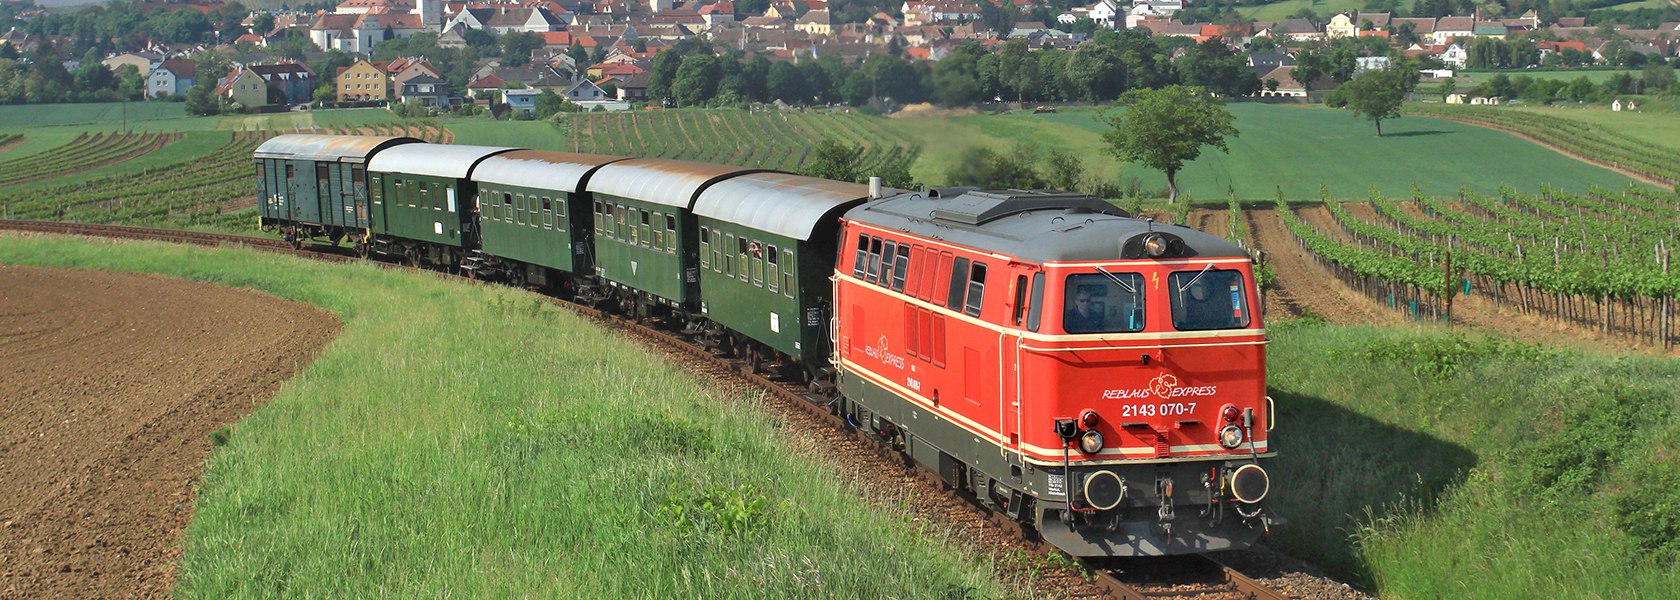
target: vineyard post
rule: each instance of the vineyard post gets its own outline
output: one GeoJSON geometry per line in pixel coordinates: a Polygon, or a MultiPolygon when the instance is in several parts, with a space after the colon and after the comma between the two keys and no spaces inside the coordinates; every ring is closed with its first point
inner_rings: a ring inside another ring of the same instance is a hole
{"type": "MultiPolygon", "coordinates": [[[[1660,334],[1662,338],[1662,346],[1665,351],[1670,347],[1670,307],[1672,300],[1671,295],[1664,294],[1661,300],[1661,323],[1660,334]]],[[[1662,271],[1665,281],[1669,276],[1669,252],[1664,241],[1659,240],[1658,244],[1661,259],[1662,271]]]]}
{"type": "Polygon", "coordinates": [[[1443,276],[1444,280],[1445,300],[1444,314],[1442,320],[1450,326],[1452,321],[1452,309],[1457,286],[1453,276],[1452,258],[1454,242],[1454,236],[1448,236],[1448,242],[1445,254],[1443,276]]]}

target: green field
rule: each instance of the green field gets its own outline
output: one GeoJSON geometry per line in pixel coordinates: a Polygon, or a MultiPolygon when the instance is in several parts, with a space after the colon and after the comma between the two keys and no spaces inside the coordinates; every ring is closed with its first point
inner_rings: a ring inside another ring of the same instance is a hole
{"type": "Polygon", "coordinates": [[[151,272],[254,289],[328,309],[344,323],[340,336],[278,395],[235,426],[208,462],[184,545],[177,595],[188,598],[266,597],[913,598],[981,598],[1002,596],[991,560],[952,550],[944,540],[958,532],[924,531],[909,519],[904,497],[860,498],[845,469],[801,439],[789,439],[759,394],[722,392],[644,348],[521,291],[383,269],[369,264],[333,265],[253,251],[150,244],[87,243],[66,238],[0,236],[0,263],[151,272]]]}
{"type": "Polygon", "coordinates": [[[111,123],[120,124],[125,118],[130,124],[159,120],[185,120],[186,116],[183,102],[113,102],[109,103],[14,105],[0,106],[0,129],[56,125],[87,124],[99,123],[109,130],[118,128],[104,124],[111,123]]]}
{"type": "MultiPolygon", "coordinates": [[[[1303,8],[1309,8],[1323,20],[1327,21],[1330,17],[1343,12],[1353,13],[1363,10],[1367,0],[1283,0],[1278,2],[1252,7],[1238,7],[1237,10],[1244,18],[1259,21],[1276,21],[1288,18],[1303,8]]],[[[1401,0],[1400,5],[1408,10],[1416,0],[1401,0]]]]}
{"type": "Polygon", "coordinates": [[[1614,112],[1605,107],[1564,108],[1523,106],[1518,109],[1585,123],[1611,133],[1657,146],[1680,150],[1680,113],[1648,111],[1630,111],[1614,112]]]}
{"type": "Polygon", "coordinates": [[[1533,79],[1561,80],[1570,81],[1583,77],[1596,84],[1606,81],[1620,74],[1626,73],[1638,78],[1641,72],[1635,70],[1607,70],[1603,69],[1585,70],[1560,70],[1554,71],[1522,70],[1495,71],[1459,72],[1459,76],[1468,76],[1475,85],[1487,81],[1500,74],[1513,78],[1523,76],[1533,79]]]}
{"type": "MultiPolygon", "coordinates": [[[[1182,189],[1203,200],[1223,199],[1230,188],[1242,199],[1270,199],[1281,189],[1290,198],[1316,198],[1321,184],[1337,198],[1360,198],[1374,188],[1391,195],[1408,195],[1413,183],[1429,194],[1452,195],[1462,188],[1492,193],[1504,184],[1531,191],[1545,182],[1576,190],[1595,184],[1615,189],[1625,187],[1631,180],[1616,173],[1574,160],[1505,133],[1455,122],[1415,117],[1384,121],[1384,137],[1376,139],[1372,125],[1343,111],[1312,107],[1236,103],[1228,105],[1242,135],[1229,140],[1230,155],[1206,148],[1201,158],[1187,165],[1178,177],[1182,189]]],[[[1056,114],[1014,114],[892,119],[892,123],[915,138],[940,141],[927,144],[911,173],[921,182],[940,183],[965,146],[983,143],[1003,151],[1017,140],[1033,140],[1042,145],[1082,150],[1088,176],[1113,181],[1138,176],[1146,190],[1165,191],[1165,177],[1158,172],[1124,165],[1108,154],[1100,136],[1107,128],[1092,110],[1068,109],[1056,114]]]]}

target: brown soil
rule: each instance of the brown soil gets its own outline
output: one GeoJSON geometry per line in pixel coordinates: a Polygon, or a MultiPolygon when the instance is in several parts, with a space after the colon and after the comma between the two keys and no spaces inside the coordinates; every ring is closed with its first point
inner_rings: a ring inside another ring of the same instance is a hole
{"type": "Polygon", "coordinates": [[[941,108],[929,103],[905,105],[898,111],[886,116],[891,117],[924,117],[947,116],[965,116],[979,114],[979,111],[972,108],[963,108],[951,109],[941,108]]]}
{"type": "Polygon", "coordinates": [[[165,597],[173,586],[181,531],[191,517],[197,479],[212,448],[211,433],[234,422],[269,398],[337,334],[339,323],[327,312],[253,291],[135,274],[0,266],[0,429],[0,477],[6,492],[0,496],[0,598],[165,597]]]}
{"type": "Polygon", "coordinates": [[[1405,321],[1399,314],[1383,309],[1315,264],[1314,259],[1295,243],[1274,210],[1247,210],[1245,214],[1256,245],[1276,275],[1276,283],[1266,296],[1266,310],[1269,315],[1301,316],[1310,313],[1333,323],[1391,325],[1405,321]]]}
{"type": "Polygon", "coordinates": [[[1188,223],[1191,227],[1200,231],[1223,238],[1229,233],[1229,209],[1194,209],[1189,216],[1188,223]]]}
{"type": "Polygon", "coordinates": [[[448,144],[454,143],[455,135],[451,129],[444,127],[441,131],[439,139],[439,143],[448,144]]]}
{"type": "Polygon", "coordinates": [[[24,136],[18,136],[8,141],[0,144],[0,152],[9,150],[18,145],[23,143],[27,138],[24,136]]]}

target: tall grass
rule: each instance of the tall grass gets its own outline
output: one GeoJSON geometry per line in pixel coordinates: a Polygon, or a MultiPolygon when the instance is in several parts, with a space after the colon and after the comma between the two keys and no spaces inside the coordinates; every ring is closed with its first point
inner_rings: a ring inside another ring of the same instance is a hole
{"type": "Polygon", "coordinates": [[[0,236],[0,262],[150,272],[252,288],[323,307],[343,320],[342,335],[270,402],[240,422],[207,464],[193,521],[186,531],[178,594],[185,597],[275,596],[280,597],[843,597],[850,598],[998,596],[991,568],[920,534],[892,502],[862,503],[832,463],[788,438],[756,395],[721,392],[619,337],[521,291],[472,285],[365,265],[325,265],[250,251],[0,236]]]}
{"type": "Polygon", "coordinates": [[[1676,463],[1680,424],[1680,362],[1643,357],[1586,355],[1444,330],[1343,328],[1296,322],[1273,328],[1270,385],[1278,406],[1282,456],[1274,466],[1277,508],[1292,522],[1276,532],[1273,543],[1297,555],[1329,567],[1390,598],[1669,597],[1680,587],[1680,469],[1676,463]]]}

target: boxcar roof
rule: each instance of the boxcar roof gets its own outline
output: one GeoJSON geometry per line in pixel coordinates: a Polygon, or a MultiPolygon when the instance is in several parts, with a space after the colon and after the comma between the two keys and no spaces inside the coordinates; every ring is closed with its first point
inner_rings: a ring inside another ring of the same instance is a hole
{"type": "Polygon", "coordinates": [[[587,184],[587,191],[688,209],[699,193],[711,184],[731,176],[766,171],[741,167],[664,159],[631,159],[605,165],[595,172],[587,184]]]}
{"type": "Polygon", "coordinates": [[[480,161],[489,156],[509,151],[515,148],[482,146],[425,143],[401,145],[383,150],[374,156],[368,167],[370,171],[453,178],[466,178],[480,161]]]}
{"type": "Polygon", "coordinates": [[[868,186],[783,173],[755,173],[730,178],[711,185],[701,192],[693,207],[696,214],[799,240],[808,240],[815,226],[840,209],[865,200],[868,196],[868,186]]]}
{"type": "Polygon", "coordinates": [[[1010,190],[995,192],[959,190],[956,197],[940,197],[919,193],[907,193],[870,202],[848,211],[846,218],[997,253],[1032,262],[1063,261],[1119,261],[1123,242],[1153,230],[1180,237],[1188,248],[1183,257],[1248,256],[1245,250],[1223,239],[1183,226],[1158,224],[1125,216],[1124,211],[1091,196],[1010,190]]]}
{"type": "Polygon", "coordinates": [[[582,192],[584,184],[593,172],[602,165],[626,159],[624,157],[531,150],[517,150],[492,156],[483,160],[474,171],[473,179],[482,183],[490,183],[575,193],[582,192]]]}
{"type": "Polygon", "coordinates": [[[370,155],[383,149],[401,144],[418,143],[423,141],[410,137],[331,135],[308,134],[288,134],[274,137],[264,142],[255,150],[254,157],[321,161],[365,162],[370,155]]]}

